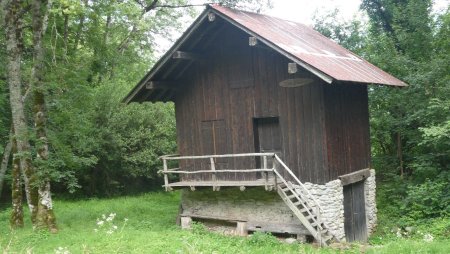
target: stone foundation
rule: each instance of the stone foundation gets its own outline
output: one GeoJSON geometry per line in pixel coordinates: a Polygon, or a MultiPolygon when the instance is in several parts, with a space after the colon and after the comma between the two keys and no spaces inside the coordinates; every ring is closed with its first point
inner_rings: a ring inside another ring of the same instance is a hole
{"type": "Polygon", "coordinates": [[[336,236],[341,241],[345,240],[344,221],[344,210],[343,201],[344,197],[343,192],[343,188],[340,180],[334,180],[322,185],[315,184],[309,183],[304,183],[304,185],[319,204],[323,211],[322,218],[321,218],[325,225],[329,228],[330,232],[336,236]]]}
{"type": "MultiPolygon", "coordinates": [[[[277,233],[302,234],[309,234],[304,227],[278,195],[276,191],[265,191],[263,187],[254,187],[241,191],[237,188],[224,188],[219,191],[212,191],[212,188],[199,189],[192,191],[186,189],[182,191],[182,216],[197,218],[221,220],[238,222],[243,221],[247,222],[247,229],[253,231],[259,230],[277,233]]],[[[334,235],[342,241],[345,241],[344,220],[344,202],[343,187],[340,180],[334,180],[322,185],[307,183],[303,184],[315,198],[323,210],[322,219],[325,224],[334,235]]],[[[375,181],[375,171],[371,169],[370,176],[365,181],[364,185],[366,218],[369,236],[372,232],[376,225],[376,213],[375,192],[376,188],[375,181]]]]}
{"type": "Polygon", "coordinates": [[[292,212],[275,191],[265,191],[263,187],[254,187],[241,191],[237,188],[223,188],[219,191],[212,191],[212,188],[199,189],[192,191],[186,189],[182,191],[182,216],[190,216],[194,218],[223,220],[236,222],[241,221],[246,221],[248,230],[253,231],[259,230],[279,233],[302,234],[307,234],[308,232],[292,212]]]}
{"type": "Polygon", "coordinates": [[[365,201],[365,205],[367,229],[368,235],[372,235],[371,234],[374,230],[377,224],[377,219],[376,196],[376,191],[375,170],[371,168],[370,173],[370,177],[368,177],[365,181],[364,185],[365,201]]]}

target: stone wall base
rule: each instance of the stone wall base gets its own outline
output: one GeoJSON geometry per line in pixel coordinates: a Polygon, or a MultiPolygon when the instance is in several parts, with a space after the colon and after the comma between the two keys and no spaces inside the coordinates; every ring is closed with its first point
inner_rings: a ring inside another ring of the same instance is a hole
{"type": "MultiPolygon", "coordinates": [[[[212,191],[208,188],[191,191],[186,189],[182,191],[181,208],[181,216],[203,219],[208,219],[228,221],[235,223],[240,222],[239,227],[240,234],[245,235],[247,231],[263,231],[275,233],[286,233],[296,235],[309,235],[309,233],[275,191],[265,191],[263,187],[249,187],[245,191],[241,191],[237,188],[223,188],[219,191],[212,191]]],[[[345,241],[344,221],[343,188],[340,180],[335,180],[322,185],[307,183],[303,184],[315,198],[323,209],[322,219],[331,232],[341,241],[345,241]]],[[[371,175],[365,181],[364,187],[366,203],[366,218],[369,236],[372,232],[376,225],[375,180],[375,171],[371,169],[371,175]]]]}

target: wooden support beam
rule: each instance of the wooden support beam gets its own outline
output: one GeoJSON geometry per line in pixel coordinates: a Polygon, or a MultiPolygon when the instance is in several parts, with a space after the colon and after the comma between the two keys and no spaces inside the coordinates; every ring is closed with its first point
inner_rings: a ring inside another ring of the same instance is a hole
{"type": "Polygon", "coordinates": [[[343,186],[358,182],[364,180],[370,176],[370,169],[363,169],[358,171],[357,171],[344,175],[338,177],[341,181],[341,183],[343,186]]]}
{"type": "Polygon", "coordinates": [[[249,46],[256,46],[258,43],[258,41],[256,37],[249,37],[249,46]]]}
{"type": "Polygon", "coordinates": [[[211,23],[212,22],[216,20],[216,15],[214,13],[210,12],[209,14],[208,12],[208,19],[211,23]]]}
{"type": "Polygon", "coordinates": [[[293,74],[297,72],[298,71],[297,64],[295,63],[288,63],[288,72],[289,74],[293,74]]]}
{"type": "Polygon", "coordinates": [[[178,82],[170,81],[150,81],[146,83],[146,89],[151,89],[149,90],[158,89],[174,89],[177,85],[178,82]]]}
{"type": "Polygon", "coordinates": [[[172,54],[172,58],[175,59],[192,60],[198,60],[203,58],[203,56],[199,54],[191,52],[181,51],[176,51],[172,54]]]}

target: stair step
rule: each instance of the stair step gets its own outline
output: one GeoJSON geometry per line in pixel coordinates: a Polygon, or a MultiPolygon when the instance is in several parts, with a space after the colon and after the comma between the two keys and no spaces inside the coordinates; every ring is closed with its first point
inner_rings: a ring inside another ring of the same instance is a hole
{"type": "Polygon", "coordinates": [[[282,188],[283,193],[284,192],[287,192],[291,190],[288,188],[282,188]]]}
{"type": "MultiPolygon", "coordinates": [[[[293,204],[296,206],[300,206],[298,205],[304,204],[302,201],[298,201],[293,204]]],[[[299,211],[302,212],[302,210],[307,211],[305,208],[299,211]]]]}
{"type": "Polygon", "coordinates": [[[310,212],[310,213],[314,210],[310,208],[304,208],[299,210],[301,211],[299,212],[304,213],[308,211],[310,212]]]}
{"type": "Polygon", "coordinates": [[[297,198],[296,195],[292,194],[293,195],[289,195],[288,198],[289,199],[297,198]]]}
{"type": "Polygon", "coordinates": [[[314,215],[307,215],[309,216],[305,216],[305,217],[308,221],[313,218],[316,219],[316,216],[314,215]]]}

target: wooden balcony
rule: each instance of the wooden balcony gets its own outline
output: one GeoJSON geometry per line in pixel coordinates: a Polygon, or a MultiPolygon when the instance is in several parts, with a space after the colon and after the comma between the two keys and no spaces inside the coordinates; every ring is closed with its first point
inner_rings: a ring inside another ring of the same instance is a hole
{"type": "Polygon", "coordinates": [[[220,190],[220,187],[239,187],[242,191],[247,187],[264,186],[266,190],[273,190],[277,184],[274,172],[274,153],[245,153],[241,154],[208,155],[196,156],[162,156],[164,170],[159,171],[164,174],[164,186],[167,192],[174,188],[189,187],[193,191],[197,187],[212,187],[214,191],[220,190]],[[261,164],[258,168],[235,169],[223,168],[217,168],[217,161],[222,159],[246,159],[250,161],[255,161],[259,159],[260,163],[251,163],[256,165],[261,164]],[[178,165],[182,165],[182,161],[200,161],[207,162],[208,168],[205,170],[205,162],[201,168],[190,168],[188,171],[181,166],[174,168],[168,168],[172,161],[178,161],[178,165]],[[219,177],[220,174],[231,174],[238,175],[237,179],[232,180],[219,177]],[[171,174],[177,174],[180,180],[175,182],[170,182],[171,174]],[[205,177],[185,177],[188,176],[198,176],[201,175],[205,177]],[[253,177],[245,177],[251,175],[253,177]]]}

